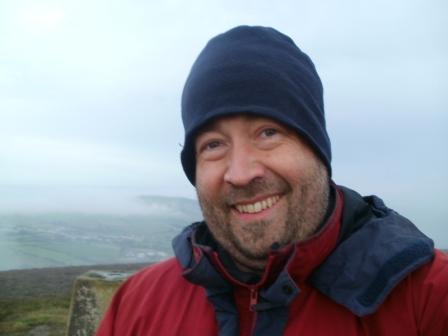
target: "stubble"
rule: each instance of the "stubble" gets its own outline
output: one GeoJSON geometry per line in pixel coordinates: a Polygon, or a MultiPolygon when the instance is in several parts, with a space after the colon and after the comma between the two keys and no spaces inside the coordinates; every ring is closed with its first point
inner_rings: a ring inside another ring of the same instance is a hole
{"type": "Polygon", "coordinates": [[[257,178],[244,187],[229,186],[221,196],[214,202],[206,197],[206,193],[199,188],[197,190],[198,197],[204,218],[213,236],[238,264],[261,270],[271,250],[272,243],[276,243],[280,247],[306,239],[312,235],[323,221],[328,207],[329,189],[329,181],[327,171],[324,165],[318,162],[317,167],[295,187],[290,185],[283,179],[278,176],[270,176],[270,178],[257,178]],[[258,195],[278,193],[284,195],[287,206],[285,218],[277,218],[273,220],[261,220],[252,222],[248,225],[241,225],[241,223],[233,222],[231,216],[232,205],[242,200],[252,198],[258,195]]]}

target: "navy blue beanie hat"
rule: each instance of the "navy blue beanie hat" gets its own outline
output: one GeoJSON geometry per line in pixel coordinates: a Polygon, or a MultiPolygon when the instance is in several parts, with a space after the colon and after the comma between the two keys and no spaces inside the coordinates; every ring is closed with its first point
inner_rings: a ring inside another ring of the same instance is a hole
{"type": "Polygon", "coordinates": [[[193,65],[183,90],[182,99],[182,117],[185,130],[185,141],[181,156],[183,168],[190,182],[195,185],[195,135],[206,123],[218,117],[244,113],[267,117],[275,120],[293,129],[308,142],[310,146],[326,166],[331,177],[331,147],[325,124],[322,83],[310,58],[295,45],[291,38],[271,28],[259,27],[239,26],[211,39],[202,51],[193,65]]]}

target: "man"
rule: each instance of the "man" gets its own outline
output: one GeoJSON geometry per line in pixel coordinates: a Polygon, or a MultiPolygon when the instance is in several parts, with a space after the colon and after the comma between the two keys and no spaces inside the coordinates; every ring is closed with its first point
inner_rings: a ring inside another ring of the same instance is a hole
{"type": "Polygon", "coordinates": [[[352,190],[336,185],[331,179],[331,151],[324,118],[322,85],[312,62],[288,37],[271,28],[241,26],[212,39],[197,58],[185,85],[182,100],[182,114],[185,131],[185,142],[181,157],[185,173],[196,189],[205,220],[186,228],[173,242],[176,258],[151,266],[133,276],[119,289],[98,331],[99,335],[448,335],[448,257],[433,248],[433,243],[406,219],[387,207],[375,196],[363,198],[352,190]]]}

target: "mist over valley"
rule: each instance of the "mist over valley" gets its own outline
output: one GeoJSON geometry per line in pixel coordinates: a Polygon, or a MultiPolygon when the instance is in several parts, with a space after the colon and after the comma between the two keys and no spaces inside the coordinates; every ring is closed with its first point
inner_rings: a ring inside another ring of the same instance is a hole
{"type": "Polygon", "coordinates": [[[201,213],[196,200],[178,197],[160,196],[152,196],[141,194],[142,190],[114,188],[80,188],[72,189],[56,188],[52,190],[44,188],[22,188],[9,188],[10,193],[1,195],[0,220],[0,270],[20,269],[61,266],[119,263],[152,262],[163,260],[172,255],[171,241],[186,225],[201,219],[201,213]]]}

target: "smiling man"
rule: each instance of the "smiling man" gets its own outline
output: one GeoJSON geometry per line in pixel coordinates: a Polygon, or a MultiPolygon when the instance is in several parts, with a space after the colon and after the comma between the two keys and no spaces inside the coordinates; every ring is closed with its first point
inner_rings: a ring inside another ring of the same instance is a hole
{"type": "Polygon", "coordinates": [[[196,185],[198,196],[208,228],[219,243],[231,256],[240,269],[257,273],[263,273],[272,245],[285,246],[305,239],[311,235],[323,220],[328,207],[329,190],[328,175],[325,167],[308,146],[294,131],[270,119],[241,114],[237,116],[223,117],[210,123],[196,138],[196,185]]]}
{"type": "Polygon", "coordinates": [[[362,197],[354,191],[336,184],[331,178],[331,149],[325,123],[322,86],[312,61],[287,36],[271,28],[241,26],[211,39],[195,62],[185,85],[182,100],[182,116],[185,129],[185,143],[181,156],[183,168],[189,180],[196,188],[204,219],[186,228],[172,243],[176,257],[150,267],[134,275],[119,289],[98,331],[98,335],[376,335],[448,335],[448,257],[433,248],[433,243],[408,220],[390,209],[376,196],[362,197]]]}

